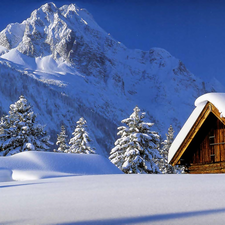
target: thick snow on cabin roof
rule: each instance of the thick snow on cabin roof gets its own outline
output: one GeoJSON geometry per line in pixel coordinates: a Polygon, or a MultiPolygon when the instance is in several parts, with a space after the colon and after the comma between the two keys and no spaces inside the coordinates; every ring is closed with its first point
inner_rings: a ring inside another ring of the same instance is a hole
{"type": "Polygon", "coordinates": [[[202,111],[207,102],[210,102],[217,108],[221,115],[221,117],[225,117],[225,93],[209,93],[205,94],[196,99],[195,104],[196,108],[195,108],[190,116],[176,137],[171,146],[169,152],[168,159],[169,163],[179,148],[191,129],[197,119],[202,111]]]}

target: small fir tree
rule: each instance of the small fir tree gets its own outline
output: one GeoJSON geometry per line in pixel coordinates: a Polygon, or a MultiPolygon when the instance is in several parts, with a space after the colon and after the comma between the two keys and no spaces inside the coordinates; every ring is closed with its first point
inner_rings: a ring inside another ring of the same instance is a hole
{"type": "Polygon", "coordinates": [[[36,116],[33,111],[32,108],[27,101],[24,96],[20,96],[19,100],[13,104],[10,105],[9,115],[4,116],[1,118],[0,127],[1,132],[0,135],[0,155],[5,156],[10,155],[24,151],[44,151],[48,150],[50,145],[53,145],[49,140],[50,138],[44,130],[44,126],[39,124],[35,122],[36,116]]]}
{"type": "Polygon", "coordinates": [[[160,170],[163,174],[170,173],[168,174],[175,173],[175,170],[173,166],[168,163],[168,155],[169,149],[174,139],[174,131],[171,125],[170,126],[168,130],[168,134],[166,134],[166,140],[163,141],[159,149],[160,154],[162,158],[157,162],[158,165],[160,170]]]}
{"type": "Polygon", "coordinates": [[[64,126],[62,124],[61,129],[61,130],[60,134],[57,134],[58,137],[57,138],[56,146],[57,145],[59,146],[57,150],[59,152],[65,152],[68,148],[68,146],[66,142],[66,137],[67,139],[68,135],[66,135],[66,130],[64,126]]]}
{"type": "Polygon", "coordinates": [[[156,131],[150,131],[150,128],[155,124],[142,121],[146,114],[140,111],[140,109],[136,106],[133,113],[130,116],[130,117],[121,121],[123,123],[127,125],[125,126],[118,127],[119,132],[116,134],[122,136],[115,143],[115,147],[111,150],[109,160],[114,164],[121,170],[125,173],[136,173],[140,174],[151,173],[161,173],[158,167],[153,160],[161,158],[157,148],[159,136],[156,131]]]}
{"type": "Polygon", "coordinates": [[[70,145],[69,149],[64,152],[70,153],[87,154],[93,154],[95,153],[94,148],[93,149],[90,145],[91,140],[87,131],[86,132],[87,125],[85,124],[87,124],[86,120],[82,117],[77,121],[77,125],[74,132],[72,133],[73,137],[70,139],[69,144],[70,145]]]}
{"type": "Polygon", "coordinates": [[[168,127],[168,132],[166,135],[166,141],[165,139],[162,143],[162,147],[160,149],[160,154],[162,158],[158,161],[158,165],[162,173],[173,174],[180,173],[184,173],[184,167],[180,166],[173,166],[169,164],[168,160],[168,156],[169,150],[173,141],[174,141],[174,131],[172,125],[170,125],[169,129],[168,127]]]}

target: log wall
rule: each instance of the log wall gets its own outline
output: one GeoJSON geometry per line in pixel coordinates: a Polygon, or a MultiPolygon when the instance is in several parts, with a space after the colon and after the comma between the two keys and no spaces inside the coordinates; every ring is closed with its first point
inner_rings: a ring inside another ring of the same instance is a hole
{"type": "Polygon", "coordinates": [[[192,142],[187,149],[184,155],[184,160],[189,166],[189,173],[212,173],[225,172],[225,127],[223,123],[216,117],[212,114],[208,116],[208,117],[196,136],[195,137],[192,142]]]}
{"type": "Polygon", "coordinates": [[[223,173],[225,170],[225,118],[220,116],[220,113],[216,107],[212,103],[208,102],[195,122],[191,129],[174,155],[170,162],[173,166],[178,164],[184,165],[188,168],[190,173],[223,173]]]}

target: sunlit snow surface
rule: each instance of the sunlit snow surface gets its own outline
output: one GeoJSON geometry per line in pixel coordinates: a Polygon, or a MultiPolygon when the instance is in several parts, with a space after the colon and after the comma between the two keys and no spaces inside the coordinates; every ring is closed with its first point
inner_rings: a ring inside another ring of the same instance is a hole
{"type": "Polygon", "coordinates": [[[207,102],[211,102],[219,111],[221,113],[221,117],[225,117],[225,103],[224,105],[225,99],[225,93],[209,93],[205,94],[196,99],[195,104],[196,107],[200,105],[201,104],[206,104],[207,102]]]}
{"type": "Polygon", "coordinates": [[[224,224],[225,212],[225,175],[221,174],[212,175],[189,175],[185,174],[179,175],[134,175],[118,174],[121,172],[105,158],[97,155],[81,155],[57,153],[33,152],[24,152],[13,156],[0,158],[0,180],[0,205],[1,209],[0,218],[0,224],[101,224],[176,224],[205,224],[215,224],[220,225],[224,224]],[[11,176],[16,170],[17,174],[17,181],[9,181],[11,176]]]}
{"type": "MultiPolygon", "coordinates": [[[[45,76],[47,76],[47,74],[55,74],[59,73],[61,75],[68,73],[68,72],[73,74],[74,73],[66,62],[57,62],[53,59],[51,55],[46,56],[42,57],[37,57],[35,58],[27,56],[23,54],[16,49],[11,49],[1,56],[0,58],[8,60],[19,65],[25,70],[32,70],[35,74],[39,74],[40,73],[45,74],[45,76]]],[[[0,55],[2,51],[6,51],[1,45],[0,47],[0,55]]],[[[47,77],[43,77],[46,78],[48,78],[47,77]]]]}
{"type": "Polygon", "coordinates": [[[0,183],[0,197],[1,215],[0,220],[1,224],[107,224],[169,224],[167,225],[178,224],[186,225],[193,224],[215,224],[220,225],[224,224],[225,212],[225,175],[127,175],[103,175],[81,176],[66,177],[18,182],[4,182],[0,183]]]}

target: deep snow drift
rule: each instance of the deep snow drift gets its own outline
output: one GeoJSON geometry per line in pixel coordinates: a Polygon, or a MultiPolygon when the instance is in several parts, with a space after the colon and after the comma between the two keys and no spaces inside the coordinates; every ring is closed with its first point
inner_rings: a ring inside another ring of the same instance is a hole
{"type": "Polygon", "coordinates": [[[181,174],[183,175],[157,174],[142,175],[136,174],[130,175],[121,173],[109,160],[101,156],[95,154],[91,155],[85,155],[62,153],[34,152],[23,152],[12,156],[0,157],[0,201],[0,224],[82,224],[88,225],[115,224],[166,224],[170,225],[177,224],[187,225],[192,224],[209,225],[213,224],[220,225],[224,225],[225,209],[225,174],[195,175],[181,174]],[[18,181],[9,181],[13,179],[18,181]]]}
{"type": "Polygon", "coordinates": [[[31,152],[22,152],[12,156],[0,157],[0,182],[14,180],[34,180],[44,178],[64,176],[77,175],[83,175],[106,174],[118,174],[122,173],[118,168],[113,165],[110,161],[102,156],[95,154],[88,155],[86,154],[72,154],[66,153],[44,152],[31,152]]]}

